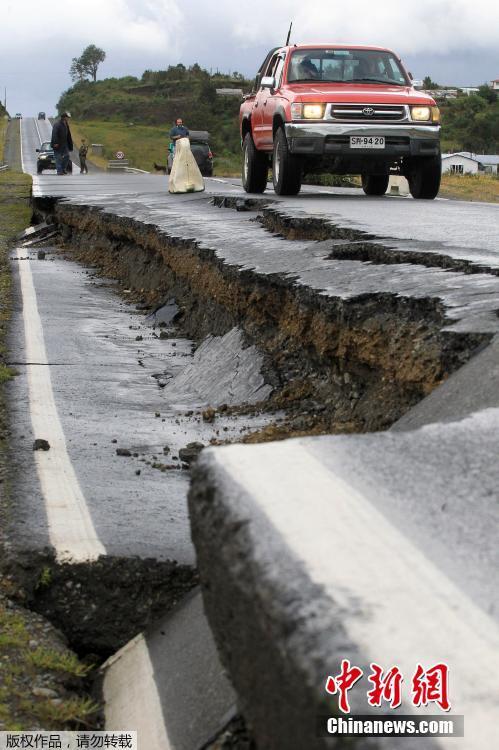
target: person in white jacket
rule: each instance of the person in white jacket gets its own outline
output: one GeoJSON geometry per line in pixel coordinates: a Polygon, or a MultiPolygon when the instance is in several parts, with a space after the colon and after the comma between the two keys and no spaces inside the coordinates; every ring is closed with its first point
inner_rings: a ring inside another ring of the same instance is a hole
{"type": "Polygon", "coordinates": [[[200,192],[205,190],[204,181],[196,161],[192,153],[190,146],[190,142],[188,137],[181,137],[176,140],[173,163],[169,179],[169,186],[168,188],[170,193],[181,193],[200,192]]]}

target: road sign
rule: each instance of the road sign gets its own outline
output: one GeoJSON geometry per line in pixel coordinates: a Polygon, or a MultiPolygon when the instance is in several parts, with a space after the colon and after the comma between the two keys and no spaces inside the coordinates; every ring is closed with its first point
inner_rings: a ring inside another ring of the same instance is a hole
{"type": "Polygon", "coordinates": [[[117,151],[115,155],[118,160],[124,159],[125,155],[124,152],[121,151],[117,151]]]}

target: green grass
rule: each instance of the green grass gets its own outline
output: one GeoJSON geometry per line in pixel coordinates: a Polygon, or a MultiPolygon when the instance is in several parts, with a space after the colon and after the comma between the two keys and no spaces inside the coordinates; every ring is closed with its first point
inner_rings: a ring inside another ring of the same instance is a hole
{"type": "Polygon", "coordinates": [[[167,128],[144,125],[136,125],[132,126],[117,122],[91,121],[71,122],[71,128],[76,148],[80,145],[82,136],[90,143],[98,143],[104,146],[103,159],[96,158],[90,150],[89,159],[99,166],[106,167],[109,159],[115,159],[116,151],[123,151],[131,166],[148,171],[153,171],[153,163],[166,164],[169,139],[167,128]]]}
{"type": "Polygon", "coordinates": [[[64,648],[58,649],[39,647],[33,649],[30,643],[33,639],[33,634],[27,626],[24,614],[7,609],[0,601],[0,657],[2,661],[2,675],[0,693],[0,719],[8,731],[27,729],[35,723],[39,723],[45,729],[56,729],[69,728],[87,724],[99,708],[90,698],[73,694],[65,696],[58,702],[54,703],[50,697],[32,695],[31,688],[41,674],[54,676],[47,685],[62,693],[60,686],[62,681],[86,676],[91,668],[81,664],[73,653],[64,648]]]}
{"type": "Polygon", "coordinates": [[[62,652],[42,647],[38,647],[27,655],[28,661],[34,666],[46,671],[46,670],[58,672],[79,677],[85,677],[93,668],[89,665],[85,665],[80,662],[74,653],[70,652],[62,652]]]}
{"type": "MultiPolygon", "coordinates": [[[[109,159],[114,159],[117,151],[123,151],[126,157],[130,162],[130,166],[152,172],[154,163],[165,166],[167,162],[169,138],[169,128],[150,125],[129,125],[119,122],[87,121],[72,122],[71,127],[75,148],[79,146],[83,137],[90,143],[98,143],[104,146],[104,157],[96,157],[90,150],[89,159],[98,166],[106,168],[109,159]]],[[[224,148],[220,153],[215,153],[214,162],[214,174],[220,176],[239,176],[241,169],[241,157],[240,153],[235,154],[224,148]]]]}
{"type": "Polygon", "coordinates": [[[14,371],[7,367],[2,360],[5,353],[5,337],[6,325],[10,316],[10,305],[11,279],[9,261],[9,242],[17,234],[29,225],[31,213],[28,202],[31,183],[31,178],[27,175],[10,171],[0,172],[0,383],[4,382],[13,375],[14,371]]]}
{"type": "Polygon", "coordinates": [[[0,163],[2,163],[4,158],[4,152],[5,138],[7,126],[7,121],[0,112],[0,163]]]}
{"type": "Polygon", "coordinates": [[[446,173],[442,177],[441,188],[439,194],[444,197],[454,198],[471,201],[488,202],[496,203],[499,202],[499,176],[487,174],[462,175],[458,175],[446,173]]]}

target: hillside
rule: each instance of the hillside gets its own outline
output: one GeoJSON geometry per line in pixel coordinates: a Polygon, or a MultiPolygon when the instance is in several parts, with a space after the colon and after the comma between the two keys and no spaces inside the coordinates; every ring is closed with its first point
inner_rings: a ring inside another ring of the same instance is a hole
{"type": "Polygon", "coordinates": [[[63,93],[57,105],[59,111],[67,109],[85,132],[84,122],[108,124],[107,130],[112,130],[111,124],[115,123],[117,128],[151,126],[167,142],[167,135],[175,119],[180,116],[191,130],[208,130],[211,135],[211,146],[218,156],[228,156],[239,151],[238,115],[240,102],[239,97],[221,97],[216,94],[216,88],[236,88],[248,90],[252,84],[236,73],[231,77],[218,74],[212,75],[197,65],[187,68],[180,64],[163,71],[145,71],[140,79],[135,77],[111,78],[96,82],[82,81],[63,93]]]}
{"type": "Polygon", "coordinates": [[[496,92],[483,85],[479,94],[470,96],[463,95],[440,105],[442,116],[442,152],[469,151],[480,153],[499,153],[499,103],[496,92]]]}

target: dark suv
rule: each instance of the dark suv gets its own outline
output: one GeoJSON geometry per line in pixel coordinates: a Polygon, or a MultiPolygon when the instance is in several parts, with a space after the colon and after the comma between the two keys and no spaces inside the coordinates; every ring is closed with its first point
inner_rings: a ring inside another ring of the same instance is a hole
{"type": "MultiPolygon", "coordinates": [[[[50,142],[43,142],[40,147],[41,148],[35,150],[39,154],[37,160],[37,174],[41,174],[46,169],[56,169],[54,152],[50,142]]],[[[72,173],[72,163],[70,160],[68,166],[68,171],[72,173]]]]}
{"type": "MultiPolygon", "coordinates": [[[[209,133],[206,131],[190,131],[189,136],[191,150],[203,176],[211,177],[213,174],[213,156],[209,144],[209,133]]],[[[168,173],[170,173],[173,163],[173,148],[168,155],[168,173]]]]}
{"type": "Polygon", "coordinates": [[[46,113],[44,112],[39,112],[38,115],[38,120],[45,120],[46,118],[46,113]]]}

